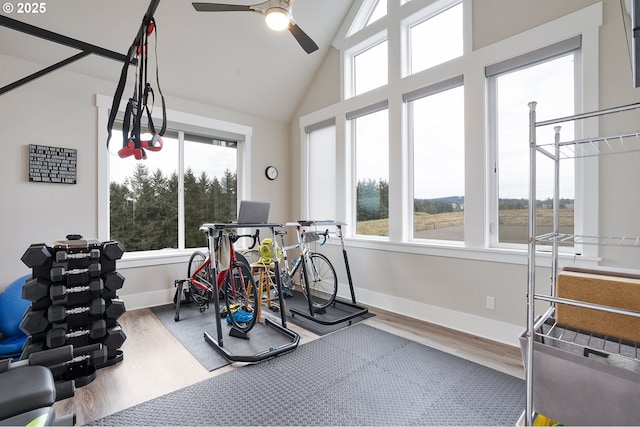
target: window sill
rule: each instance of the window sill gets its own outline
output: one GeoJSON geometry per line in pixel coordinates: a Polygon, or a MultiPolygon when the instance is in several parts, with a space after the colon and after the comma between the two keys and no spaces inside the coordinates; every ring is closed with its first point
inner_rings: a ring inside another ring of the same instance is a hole
{"type": "MultiPolygon", "coordinates": [[[[346,250],[354,248],[377,250],[397,253],[422,255],[511,264],[527,265],[528,261],[527,249],[484,248],[472,248],[443,244],[430,244],[407,242],[403,243],[353,238],[344,238],[346,250]]],[[[206,251],[206,248],[195,248],[182,250],[171,249],[125,253],[122,259],[118,261],[119,268],[131,268],[182,263],[187,263],[194,250],[206,251]]],[[[598,267],[598,257],[560,253],[559,257],[561,265],[571,265],[579,267],[590,268],[598,267]]],[[[547,251],[536,251],[536,265],[551,267],[551,253],[547,251]]],[[[327,246],[340,246],[338,240],[333,240],[326,243],[327,246]]]]}
{"type": "MultiPolygon", "coordinates": [[[[383,242],[353,238],[345,238],[345,245],[349,248],[359,248],[401,253],[443,257],[512,264],[527,265],[528,261],[527,249],[487,248],[471,248],[449,244],[429,244],[409,242],[383,242]]],[[[598,257],[561,253],[559,257],[561,264],[585,267],[597,267],[598,257]]],[[[547,251],[536,251],[536,265],[551,267],[551,253],[547,251]]]]}
{"type": "MultiPolygon", "coordinates": [[[[195,249],[187,249],[183,250],[173,249],[163,249],[165,250],[145,251],[124,253],[122,259],[118,261],[118,268],[131,268],[182,263],[187,263],[191,255],[195,249]]],[[[206,248],[198,248],[201,250],[206,250],[206,248]]]]}

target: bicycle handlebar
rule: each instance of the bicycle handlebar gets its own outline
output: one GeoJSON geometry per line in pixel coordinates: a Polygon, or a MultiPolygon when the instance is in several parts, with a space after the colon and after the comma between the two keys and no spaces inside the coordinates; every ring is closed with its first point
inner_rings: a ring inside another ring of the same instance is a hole
{"type": "Polygon", "coordinates": [[[330,233],[328,229],[326,229],[326,230],[322,232],[314,231],[302,231],[301,235],[302,239],[303,242],[308,243],[319,240],[318,236],[322,236],[323,238],[322,242],[318,244],[321,246],[325,244],[329,238],[330,233]],[[313,240],[307,240],[306,237],[307,233],[311,238],[313,240]]]}
{"type": "Polygon", "coordinates": [[[256,231],[254,234],[250,234],[238,235],[231,233],[228,235],[229,239],[232,244],[236,242],[241,238],[252,238],[253,240],[252,244],[250,245],[248,249],[253,249],[259,241],[259,229],[256,229],[256,231]]]}
{"type": "Polygon", "coordinates": [[[320,242],[320,246],[324,245],[327,241],[329,238],[329,230],[327,229],[323,232],[317,232],[317,234],[323,236],[323,240],[321,244],[320,242]]]}

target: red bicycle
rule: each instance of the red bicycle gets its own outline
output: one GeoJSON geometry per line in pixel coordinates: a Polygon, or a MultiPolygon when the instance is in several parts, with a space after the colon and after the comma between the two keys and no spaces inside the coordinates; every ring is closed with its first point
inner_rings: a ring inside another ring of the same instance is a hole
{"type": "MultiPolygon", "coordinates": [[[[207,309],[214,296],[213,292],[217,290],[221,300],[224,299],[225,303],[220,315],[227,318],[229,323],[238,330],[246,333],[255,325],[257,308],[259,303],[256,285],[251,273],[249,263],[244,256],[239,253],[235,252],[233,244],[243,237],[252,238],[253,242],[250,248],[254,247],[259,240],[259,229],[255,234],[247,235],[228,234],[229,246],[229,267],[219,272],[214,285],[211,261],[210,257],[201,251],[196,251],[191,255],[188,266],[188,278],[177,282],[187,283],[187,287],[184,291],[186,300],[191,301],[199,306],[201,312],[207,309]]],[[[179,320],[180,295],[178,290],[175,297],[176,309],[175,321],[179,320]]]]}

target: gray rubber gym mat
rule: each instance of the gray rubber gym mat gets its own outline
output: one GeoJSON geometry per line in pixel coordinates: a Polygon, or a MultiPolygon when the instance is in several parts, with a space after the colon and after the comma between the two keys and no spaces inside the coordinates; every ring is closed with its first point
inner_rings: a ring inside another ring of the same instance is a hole
{"type": "Polygon", "coordinates": [[[172,304],[150,308],[152,311],[161,322],[180,342],[207,370],[211,371],[227,365],[229,362],[204,340],[204,330],[215,331],[215,318],[212,308],[201,313],[195,304],[186,304],[181,307],[180,314],[180,321],[176,322],[174,319],[175,313],[175,306],[172,304]]]}
{"type": "Polygon", "coordinates": [[[361,310],[352,306],[344,304],[336,304],[329,307],[324,314],[315,313],[315,318],[321,321],[317,322],[299,315],[293,315],[290,309],[294,308],[305,314],[309,313],[308,302],[306,298],[302,292],[293,291],[292,297],[285,298],[287,321],[299,326],[318,335],[324,335],[368,318],[375,315],[368,312],[347,321],[331,324],[324,324],[320,322],[331,323],[339,319],[350,317],[361,310]]]}
{"type": "Polygon", "coordinates": [[[356,324],[299,346],[296,350],[259,364],[240,367],[231,371],[95,421],[93,425],[396,425],[515,425],[525,406],[525,386],[524,381],[363,324],[356,324]]]}
{"type": "MultiPolygon", "coordinates": [[[[181,306],[179,322],[174,321],[176,307],[172,304],[151,308],[151,310],[161,322],[178,340],[207,370],[211,371],[227,365],[229,361],[224,357],[209,343],[204,338],[204,331],[208,332],[217,342],[216,318],[213,306],[201,313],[195,304],[186,304],[181,306]]],[[[233,355],[251,356],[273,347],[277,348],[291,342],[291,338],[270,327],[257,323],[250,332],[248,340],[229,336],[230,328],[227,324],[225,319],[221,319],[223,345],[233,355]]]]}

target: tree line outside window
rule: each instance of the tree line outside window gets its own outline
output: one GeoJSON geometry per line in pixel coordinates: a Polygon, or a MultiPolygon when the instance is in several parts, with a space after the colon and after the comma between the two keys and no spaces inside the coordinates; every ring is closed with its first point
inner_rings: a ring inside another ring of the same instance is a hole
{"type": "MultiPolygon", "coordinates": [[[[123,244],[128,251],[141,251],[171,248],[178,248],[178,173],[165,174],[160,168],[152,172],[143,164],[138,164],[131,176],[122,183],[112,181],[110,185],[110,224],[111,238],[123,244]]],[[[226,170],[223,176],[210,178],[204,173],[197,175],[190,168],[184,173],[185,247],[190,248],[206,246],[206,237],[199,229],[204,222],[231,222],[237,219],[237,173],[226,170]]]]}

